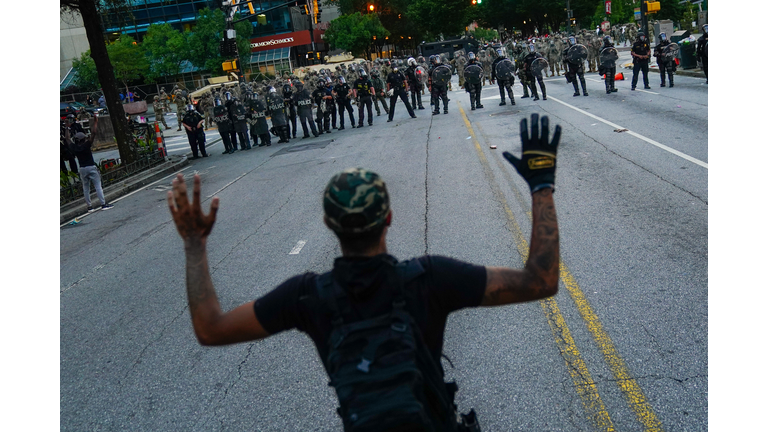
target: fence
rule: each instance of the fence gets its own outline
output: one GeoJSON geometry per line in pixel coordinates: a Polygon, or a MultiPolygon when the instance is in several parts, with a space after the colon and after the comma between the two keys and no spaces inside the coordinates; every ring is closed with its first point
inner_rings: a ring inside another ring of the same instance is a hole
{"type": "MultiPolygon", "coordinates": [[[[131,176],[165,162],[166,157],[157,147],[156,133],[150,124],[132,124],[130,138],[132,142],[132,147],[137,149],[138,159],[130,164],[122,164],[120,158],[103,160],[98,168],[101,175],[103,188],[117,183],[131,176]]],[[[84,198],[82,183],[78,180],[62,180],[60,187],[60,205],[62,205],[84,198]]]]}

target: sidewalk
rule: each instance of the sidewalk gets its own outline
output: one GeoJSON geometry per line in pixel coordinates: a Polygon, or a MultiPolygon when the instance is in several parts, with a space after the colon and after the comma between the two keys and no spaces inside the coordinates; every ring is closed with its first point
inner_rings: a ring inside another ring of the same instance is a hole
{"type": "MultiPolygon", "coordinates": [[[[103,190],[105,199],[109,203],[116,199],[173,173],[190,164],[189,159],[185,156],[178,156],[169,156],[166,162],[153,168],[142,172],[116,184],[111,185],[103,190]]],[[[84,198],[81,198],[73,202],[60,206],[60,224],[63,224],[78,217],[88,214],[84,198]]],[[[92,204],[95,208],[99,208],[100,203],[92,188],[92,204]]]]}

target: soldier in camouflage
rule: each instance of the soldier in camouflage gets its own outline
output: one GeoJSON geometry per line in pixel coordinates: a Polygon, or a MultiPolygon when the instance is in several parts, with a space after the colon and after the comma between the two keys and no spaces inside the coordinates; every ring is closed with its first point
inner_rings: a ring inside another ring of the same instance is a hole
{"type": "Polygon", "coordinates": [[[524,70],[523,64],[527,53],[524,49],[524,43],[516,44],[515,49],[514,59],[516,64],[518,77],[523,88],[523,96],[520,98],[529,98],[529,82],[528,77],[524,70]]]}
{"type": "Polygon", "coordinates": [[[164,118],[164,112],[165,108],[163,103],[160,100],[160,98],[157,94],[154,98],[153,107],[155,115],[156,122],[163,124],[166,130],[170,129],[166,122],[164,118]]]}
{"type": "Polygon", "coordinates": [[[176,108],[178,127],[177,131],[181,131],[181,127],[186,105],[188,100],[182,95],[182,91],[177,87],[173,94],[174,96],[174,103],[176,104],[176,108]]]}
{"type": "Polygon", "coordinates": [[[559,38],[555,36],[548,37],[547,44],[547,48],[545,57],[550,65],[550,76],[555,76],[555,71],[559,77],[560,75],[560,55],[561,51],[558,46],[557,42],[559,38]]]}

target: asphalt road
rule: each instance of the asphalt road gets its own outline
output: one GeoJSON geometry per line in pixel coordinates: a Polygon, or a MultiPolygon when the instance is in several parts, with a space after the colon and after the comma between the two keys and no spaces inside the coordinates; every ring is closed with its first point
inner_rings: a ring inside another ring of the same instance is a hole
{"type": "MultiPolygon", "coordinates": [[[[401,259],[428,253],[450,256],[479,264],[521,267],[530,234],[530,197],[525,183],[501,157],[502,150],[520,154],[519,120],[535,112],[564,127],[558,157],[556,204],[560,226],[562,263],[560,293],[551,300],[489,309],[460,310],[449,318],[444,348],[454,367],[443,361],[448,378],[459,382],[457,401],[462,412],[475,408],[483,431],[704,431],[708,425],[708,251],[708,91],[703,79],[677,76],[674,89],[658,88],[659,74],[650,74],[652,90],[631,92],[629,79],[616,82],[620,92],[607,96],[599,76],[587,73],[590,97],[572,97],[572,87],[561,77],[546,79],[548,101],[520,99],[521,87],[515,86],[517,105],[499,107],[497,86],[483,88],[484,109],[470,111],[467,93],[450,91],[450,114],[431,116],[429,110],[419,111],[412,120],[399,102],[394,122],[374,116],[375,125],[224,156],[213,150],[212,157],[194,161],[184,174],[201,173],[206,208],[213,194],[221,198],[220,212],[208,245],[213,279],[223,307],[228,309],[261,296],[295,273],[328,271],[340,248],[322,221],[321,192],[331,175],[350,166],[363,166],[383,175],[391,195],[394,215],[388,239],[389,252],[401,259]],[[298,254],[289,254],[301,242],[306,242],[298,254]]],[[[62,430],[207,430],[315,431],[342,430],[335,412],[337,402],[311,341],[300,332],[287,332],[259,342],[221,348],[201,348],[194,339],[186,302],[183,247],[168,214],[165,198],[170,177],[116,202],[113,210],[95,213],[60,230],[60,424],[62,430]]]]}

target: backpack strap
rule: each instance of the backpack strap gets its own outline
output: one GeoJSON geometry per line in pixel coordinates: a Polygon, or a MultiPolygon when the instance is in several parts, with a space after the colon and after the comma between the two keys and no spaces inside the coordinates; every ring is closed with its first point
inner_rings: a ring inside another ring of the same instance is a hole
{"type": "Polygon", "coordinates": [[[316,278],[316,285],[319,297],[323,302],[329,306],[332,316],[331,320],[333,327],[338,327],[343,324],[343,320],[336,298],[334,290],[335,284],[333,280],[332,272],[328,272],[320,275],[316,278]]]}

